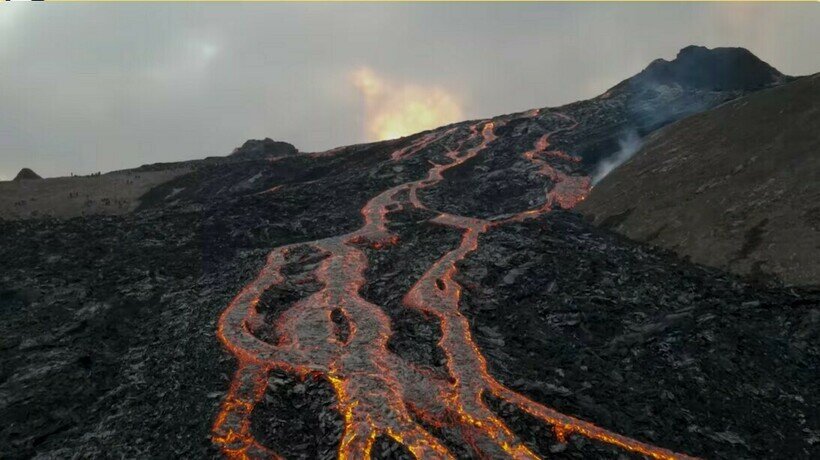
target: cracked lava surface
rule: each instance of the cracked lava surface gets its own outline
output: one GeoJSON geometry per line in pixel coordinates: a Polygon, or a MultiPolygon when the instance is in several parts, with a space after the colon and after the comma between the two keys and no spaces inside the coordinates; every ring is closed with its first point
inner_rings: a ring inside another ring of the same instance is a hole
{"type": "MultiPolygon", "coordinates": [[[[399,241],[387,228],[388,213],[404,208],[428,209],[416,193],[443,180],[443,173],[482,153],[495,139],[496,122],[485,121],[472,124],[470,136],[446,154],[449,164],[433,164],[424,179],[395,186],[371,199],[361,210],[365,224],[350,234],[276,248],[270,253],[263,269],[233,300],[219,318],[217,336],[238,361],[238,368],[214,423],[212,439],[228,458],[280,458],[277,454],[256,440],[250,430],[252,411],[265,392],[269,371],[282,370],[303,378],[309,375],[321,376],[332,384],[345,425],[338,453],[339,459],[367,459],[378,436],[384,435],[404,446],[415,458],[455,458],[443,442],[425,427],[455,429],[478,458],[538,458],[484,402],[484,395],[491,395],[514,405],[552,428],[560,443],[571,435],[581,436],[637,454],[656,459],[691,458],[632,439],[556,411],[507,388],[488,373],[486,360],[472,339],[469,322],[459,310],[461,288],[454,279],[458,262],[477,248],[480,235],[495,226],[538,216],[556,207],[569,208],[584,198],[590,187],[589,177],[568,175],[542,159],[551,156],[570,161],[577,161],[566,153],[548,150],[550,134],[574,128],[574,124],[541,136],[523,156],[539,168],[537,172],[551,179],[544,205],[503,219],[487,220],[439,212],[430,222],[462,231],[461,243],[433,263],[405,295],[402,304],[438,319],[442,334],[438,344],[445,354],[447,378],[407,362],[387,349],[392,332],[389,317],[380,307],[360,297],[368,262],[362,247],[381,248],[399,241]],[[321,289],[289,306],[274,322],[276,341],[266,341],[256,331],[265,328],[265,315],[256,310],[264,291],[284,281],[282,269],[286,264],[315,262],[315,253],[323,257],[310,272],[321,289]],[[349,328],[345,334],[334,319],[340,316],[349,328]],[[465,143],[477,145],[464,149],[465,143]]],[[[406,158],[453,133],[454,129],[423,135],[417,142],[392,154],[394,162],[406,158]]]]}

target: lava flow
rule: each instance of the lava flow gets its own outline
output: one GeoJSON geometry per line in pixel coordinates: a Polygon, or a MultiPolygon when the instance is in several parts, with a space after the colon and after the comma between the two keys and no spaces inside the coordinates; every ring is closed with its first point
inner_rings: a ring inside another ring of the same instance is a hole
{"type": "MultiPolygon", "coordinates": [[[[454,278],[457,263],[478,246],[479,236],[504,221],[492,221],[438,212],[431,222],[462,230],[461,244],[433,263],[403,298],[404,307],[421,311],[438,319],[442,333],[439,344],[446,357],[447,378],[425,372],[387,349],[392,332],[389,318],[380,307],[363,299],[358,293],[364,284],[367,261],[362,245],[378,248],[398,243],[398,238],[387,229],[388,213],[404,207],[427,209],[416,192],[441,181],[444,173],[481,153],[495,138],[493,121],[472,124],[470,136],[446,154],[449,164],[433,164],[425,179],[398,185],[372,198],[361,210],[365,225],[349,234],[273,249],[259,275],[235,297],[219,318],[218,338],[240,363],[213,427],[213,440],[229,458],[278,458],[277,454],[259,443],[251,433],[250,415],[266,390],[268,373],[277,368],[298,376],[319,375],[333,386],[345,425],[337,456],[341,459],[367,459],[378,435],[386,435],[402,445],[417,458],[454,458],[452,451],[426,427],[446,428],[457,432],[478,458],[538,458],[482,400],[487,393],[514,405],[552,427],[560,443],[570,435],[578,435],[656,459],[677,459],[689,457],[631,439],[550,409],[502,385],[488,373],[486,361],[471,336],[470,325],[459,309],[461,288],[454,278]],[[266,320],[257,308],[264,291],[284,282],[283,266],[303,261],[305,250],[324,257],[309,273],[321,286],[318,291],[288,307],[273,323],[278,339],[266,342],[256,334],[266,320]],[[349,334],[340,335],[332,317],[340,314],[349,326],[349,334]]],[[[545,205],[505,220],[518,220],[542,214],[556,206],[570,207],[583,197],[589,186],[589,178],[572,176],[553,167],[538,157],[551,155],[572,162],[572,157],[547,149],[549,133],[538,140],[534,149],[523,155],[555,184],[548,190],[545,205]]],[[[394,160],[405,158],[451,135],[456,128],[440,133],[431,133],[393,155],[394,160]]]]}

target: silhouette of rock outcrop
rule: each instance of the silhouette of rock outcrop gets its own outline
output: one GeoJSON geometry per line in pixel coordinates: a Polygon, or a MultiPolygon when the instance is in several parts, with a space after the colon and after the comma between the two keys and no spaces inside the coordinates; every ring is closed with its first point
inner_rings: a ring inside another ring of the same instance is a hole
{"type": "Polygon", "coordinates": [[[32,170],[28,168],[22,168],[13,180],[15,181],[26,180],[41,179],[43,178],[32,170]]]}
{"type": "Polygon", "coordinates": [[[756,56],[747,49],[731,47],[709,49],[705,47],[692,45],[681,49],[674,60],[668,61],[661,59],[655,60],[641,72],[628,80],[631,85],[642,84],[679,85],[684,88],[714,91],[747,91],[759,89],[785,82],[790,78],[756,56]]]}
{"type": "Polygon", "coordinates": [[[293,145],[285,142],[275,141],[269,138],[261,140],[253,139],[247,141],[240,147],[234,150],[231,156],[235,158],[239,157],[243,159],[256,159],[268,157],[276,157],[296,154],[298,151],[293,145]]]}

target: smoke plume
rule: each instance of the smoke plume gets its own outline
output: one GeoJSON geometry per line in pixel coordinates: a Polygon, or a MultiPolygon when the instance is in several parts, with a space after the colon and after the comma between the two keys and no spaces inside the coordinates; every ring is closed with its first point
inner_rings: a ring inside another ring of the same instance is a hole
{"type": "Polygon", "coordinates": [[[596,184],[613,170],[617,167],[625,162],[635,154],[642,145],[642,140],[635,130],[629,130],[618,140],[619,150],[616,154],[602,160],[598,165],[593,175],[592,181],[592,185],[596,184]]]}

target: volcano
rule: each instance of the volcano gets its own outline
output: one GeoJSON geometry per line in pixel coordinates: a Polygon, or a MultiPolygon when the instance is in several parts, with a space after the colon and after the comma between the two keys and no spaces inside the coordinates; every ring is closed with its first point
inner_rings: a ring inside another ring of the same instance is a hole
{"type": "Polygon", "coordinates": [[[761,286],[714,269],[697,266],[592,226],[569,210],[588,196],[595,165],[617,151],[621,133],[630,129],[642,136],[679,119],[789,79],[742,49],[685,49],[671,63],[657,63],[596,98],[572,104],[458,123],[395,140],[306,153],[274,140],[250,141],[227,159],[206,161],[144,194],[136,211],[116,216],[0,221],[0,253],[14,263],[0,272],[2,358],[2,450],[11,457],[420,458],[809,458],[818,454],[818,292],[761,286]],[[684,70],[692,66],[717,69],[712,79],[684,70]]]}

